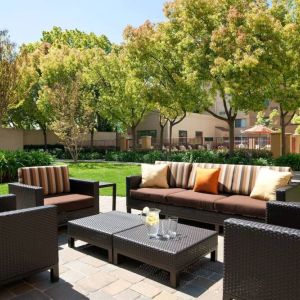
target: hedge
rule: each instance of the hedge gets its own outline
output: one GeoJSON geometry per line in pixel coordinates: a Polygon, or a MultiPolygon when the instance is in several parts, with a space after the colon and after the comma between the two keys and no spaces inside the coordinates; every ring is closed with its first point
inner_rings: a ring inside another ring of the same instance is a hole
{"type": "Polygon", "coordinates": [[[6,151],[0,150],[0,183],[7,182],[15,181],[17,178],[17,170],[21,167],[34,166],[49,165],[53,163],[53,157],[49,153],[41,151],[29,151],[31,152],[23,151],[6,151]]]}

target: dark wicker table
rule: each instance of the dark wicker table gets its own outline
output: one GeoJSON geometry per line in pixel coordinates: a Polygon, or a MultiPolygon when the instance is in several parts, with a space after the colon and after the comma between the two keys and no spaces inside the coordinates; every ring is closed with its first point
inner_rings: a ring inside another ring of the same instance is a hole
{"type": "Polygon", "coordinates": [[[114,249],[113,254],[115,264],[118,264],[118,256],[123,255],[146,263],[170,272],[170,282],[172,287],[176,287],[178,283],[179,273],[187,267],[195,262],[200,258],[210,253],[211,253],[211,260],[215,261],[217,258],[217,247],[218,237],[217,232],[213,231],[180,224],[178,224],[178,236],[174,239],[168,240],[150,239],[147,235],[147,230],[146,226],[139,226],[113,235],[113,245],[114,249]]]}
{"type": "Polygon", "coordinates": [[[141,220],[139,216],[116,211],[105,213],[87,217],[72,221],[68,221],[68,236],[69,234],[68,243],[69,247],[74,248],[75,244],[75,239],[81,240],[90,244],[96,246],[106,249],[108,252],[108,261],[112,263],[113,259],[112,236],[114,234],[136,226],[140,226],[142,224],[141,220]]]}

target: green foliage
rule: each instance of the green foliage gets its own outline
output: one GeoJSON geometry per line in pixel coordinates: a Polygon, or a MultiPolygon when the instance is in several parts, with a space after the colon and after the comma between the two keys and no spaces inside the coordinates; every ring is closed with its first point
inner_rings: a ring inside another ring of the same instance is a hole
{"type": "Polygon", "coordinates": [[[33,151],[29,152],[25,151],[4,151],[0,150],[0,182],[7,182],[12,181],[17,179],[17,172],[18,168],[23,167],[35,166],[50,165],[53,161],[53,157],[49,153],[41,151],[33,151]]]}
{"type": "Polygon", "coordinates": [[[286,155],[285,155],[275,159],[274,162],[275,165],[282,166],[289,166],[295,171],[300,171],[300,155],[298,154],[288,154],[286,155]]]}

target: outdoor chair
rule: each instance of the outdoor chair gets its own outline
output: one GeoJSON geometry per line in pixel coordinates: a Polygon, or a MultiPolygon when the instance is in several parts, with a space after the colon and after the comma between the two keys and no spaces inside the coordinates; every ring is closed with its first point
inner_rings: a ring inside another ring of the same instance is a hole
{"type": "Polygon", "coordinates": [[[296,203],[287,203],[276,201],[267,202],[267,214],[266,218],[267,224],[249,221],[234,219],[225,220],[224,248],[224,273],[223,300],[233,299],[262,300],[279,300],[286,299],[293,300],[300,299],[300,205],[296,203]]]}
{"type": "Polygon", "coordinates": [[[99,182],[95,181],[79,180],[80,179],[69,178],[68,166],[50,166],[42,167],[35,167],[19,168],[18,173],[19,183],[9,183],[9,192],[16,195],[16,205],[17,209],[48,205],[56,205],[58,214],[58,225],[65,225],[68,221],[100,213],[99,212],[99,182]]]}
{"type": "Polygon", "coordinates": [[[10,205],[13,205],[15,197],[11,195],[0,197],[0,205],[2,212],[0,212],[0,286],[4,285],[11,282],[22,279],[34,274],[50,269],[50,277],[52,282],[59,280],[58,253],[57,218],[56,206],[49,206],[17,210],[10,210],[10,205]],[[5,212],[3,208],[5,205],[9,210],[5,212]]]}

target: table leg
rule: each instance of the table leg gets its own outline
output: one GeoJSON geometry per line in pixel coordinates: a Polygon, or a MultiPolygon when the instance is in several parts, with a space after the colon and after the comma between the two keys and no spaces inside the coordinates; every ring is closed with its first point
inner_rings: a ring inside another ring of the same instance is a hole
{"type": "Polygon", "coordinates": [[[174,288],[176,288],[178,286],[179,278],[179,272],[177,271],[171,271],[170,274],[170,285],[174,288]]]}
{"type": "Polygon", "coordinates": [[[70,237],[68,239],[68,245],[70,248],[74,248],[75,246],[75,242],[74,238],[70,237]]]}
{"type": "Polygon", "coordinates": [[[113,252],[113,264],[118,265],[119,259],[118,258],[118,254],[115,252],[113,252]]]}
{"type": "Polygon", "coordinates": [[[112,190],[113,188],[113,194],[112,198],[113,198],[112,206],[112,210],[115,211],[116,209],[116,184],[114,184],[112,190]]]}
{"type": "Polygon", "coordinates": [[[112,249],[108,249],[108,261],[109,263],[113,263],[113,250],[112,249]]]}
{"type": "Polygon", "coordinates": [[[217,261],[217,249],[213,251],[211,253],[211,261],[217,261]]]}

